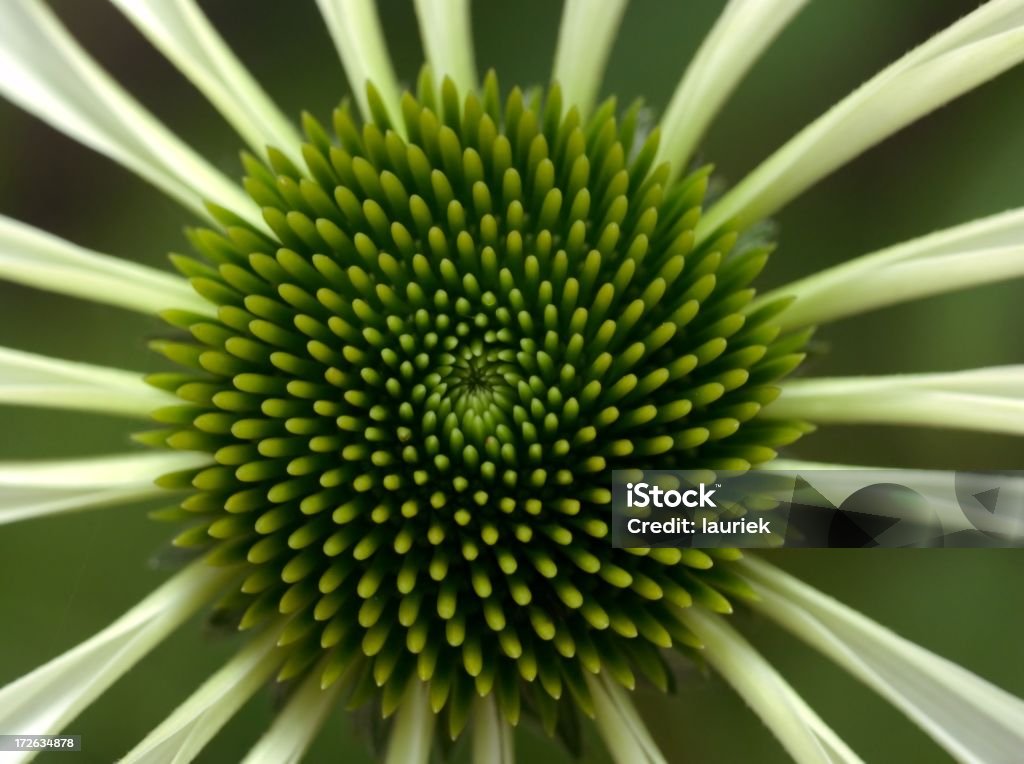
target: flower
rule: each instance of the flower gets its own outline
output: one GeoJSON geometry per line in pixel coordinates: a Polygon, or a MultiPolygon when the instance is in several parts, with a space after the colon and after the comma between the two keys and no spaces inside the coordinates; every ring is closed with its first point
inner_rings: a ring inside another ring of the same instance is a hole
{"type": "Polygon", "coordinates": [[[0,732],[57,733],[176,628],[202,609],[250,633],[243,648],[128,754],[124,761],[188,761],[266,682],[289,682],[288,702],[246,761],[296,761],[337,704],[371,704],[389,722],[385,761],[426,762],[435,737],[458,738],[469,726],[475,761],[512,761],[512,728],[530,714],[553,735],[579,714],[591,716],[616,761],[665,761],[629,698],[638,674],[667,690],[670,648],[707,663],[729,682],[798,762],[859,760],[725,617],[737,603],[771,618],[879,692],[958,759],[1008,762],[1022,747],[1024,704],[978,677],[902,639],[759,559],[730,550],[612,550],[607,538],[607,470],[622,464],[742,469],[767,463],[815,425],[843,421],[928,424],[1020,433],[1019,367],[872,378],[790,378],[816,325],[877,307],[1024,274],[1024,211],[1009,212],[873,253],[757,297],[752,286],[773,249],[758,224],[837,167],[902,127],[1024,59],[1024,2],[993,0],[898,60],[815,121],[724,195],[707,203],[710,169],[688,169],[695,147],[729,93],[804,2],[797,0],[730,1],[652,131],[642,110],[595,100],[624,2],[566,2],[551,86],[542,91],[503,90],[494,74],[477,79],[466,0],[415,2],[428,60],[413,95],[396,83],[373,3],[362,0],[318,1],[358,102],[337,108],[329,128],[305,114],[299,131],[274,106],[191,1],[113,0],[118,7],[211,101],[251,147],[239,187],[167,130],[103,72],[38,0],[12,0],[0,37],[1,91],[12,101],[149,180],[205,220],[188,234],[195,255],[171,257],[183,278],[97,254],[9,219],[0,219],[0,275],[7,279],[163,317],[178,335],[153,344],[178,370],[147,375],[0,350],[0,401],[150,418],[161,426],[137,436],[149,452],[0,466],[0,521],[13,521],[179,492],[159,519],[181,525],[174,542],[196,558],[114,624],[0,691],[0,732]]]}

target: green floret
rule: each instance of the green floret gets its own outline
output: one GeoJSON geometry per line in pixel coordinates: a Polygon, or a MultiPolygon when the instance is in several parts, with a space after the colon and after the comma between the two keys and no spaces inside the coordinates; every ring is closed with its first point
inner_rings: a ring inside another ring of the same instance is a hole
{"type": "Polygon", "coordinates": [[[145,436],[152,445],[211,452],[216,466],[166,477],[163,483],[192,492],[170,516],[187,524],[175,543],[214,551],[214,561],[249,567],[239,591],[221,606],[245,630],[284,614],[291,617],[281,641],[291,649],[281,680],[317,667],[325,686],[346,676],[355,703],[373,699],[390,715],[413,677],[429,683],[430,700],[455,738],[466,722],[474,695],[495,693],[505,718],[516,724],[523,711],[541,717],[549,731],[573,727],[576,711],[593,712],[584,673],[603,671],[629,688],[639,673],[664,689],[671,683],[661,650],[701,647],[675,614],[695,601],[722,613],[743,589],[729,570],[735,551],[612,549],[609,534],[611,469],[632,467],[743,470],[768,459],[807,430],[803,423],[758,418],[777,393],[776,382],[800,363],[806,334],[781,335],[772,319],[781,303],[747,311],[769,247],[733,248],[738,234],[729,230],[696,249],[693,243],[710,169],[667,185],[668,166],[652,167],[658,132],[641,135],[639,105],[618,116],[611,100],[584,121],[575,108],[564,111],[557,86],[528,96],[516,88],[503,99],[492,74],[479,95],[459,96],[450,80],[437,89],[426,72],[416,96],[404,95],[400,130],[370,89],[375,119],[362,125],[345,103],[333,114],[333,135],[306,115],[303,169],[269,149],[267,164],[245,155],[246,191],[262,208],[270,235],[214,209],[223,229],[189,232],[200,258],[173,257],[199,293],[218,306],[217,319],[171,311],[166,319],[192,336],[153,346],[186,370],[150,379],[184,401],[153,416],[168,427],[145,436]]]}

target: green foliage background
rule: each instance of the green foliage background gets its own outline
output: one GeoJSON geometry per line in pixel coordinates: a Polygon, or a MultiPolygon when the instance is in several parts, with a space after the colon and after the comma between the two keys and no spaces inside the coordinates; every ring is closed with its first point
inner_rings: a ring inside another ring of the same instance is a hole
{"type": "MultiPolygon", "coordinates": [[[[779,283],[881,246],[1024,203],[1024,69],[1017,69],[904,131],[820,184],[779,214],[780,245],[763,284],[779,283]]],[[[795,551],[772,555],[774,560],[908,637],[1024,696],[1020,576],[1024,551],[935,550],[869,551],[795,551]]],[[[149,565],[169,533],[131,505],[5,527],[0,534],[0,684],[14,678],[92,634],[141,598],[168,574],[149,565]]],[[[812,3],[766,55],[723,111],[703,150],[726,179],[737,180],[788,137],[884,65],[976,5],[972,0],[868,0],[812,3]]],[[[187,214],[143,182],[8,105],[0,102],[0,211],[91,247],[162,267],[166,252],[182,248],[187,214]]],[[[821,334],[831,350],[813,372],[847,374],[949,369],[1024,361],[1020,340],[1022,284],[1015,282],[884,310],[827,327],[821,334]]],[[[313,1],[218,0],[203,3],[219,28],[289,114],[304,108],[324,117],[348,88],[313,1]]],[[[206,634],[194,623],[159,648],[68,729],[85,739],[80,764],[115,761],[235,651],[238,640],[206,634]]],[[[200,96],[106,3],[54,0],[54,6],[89,49],[153,110],[230,174],[238,175],[237,138],[200,96]]],[[[740,614],[736,621],[867,761],[947,761],[944,754],[889,706],[801,645],[752,617],[740,614]]],[[[144,371],[158,364],[142,342],[165,331],[158,322],[106,307],[0,284],[0,344],[144,371]]],[[[643,712],[671,762],[786,761],[781,748],[720,679],[684,667],[678,693],[666,702],[651,691],[638,694],[643,712]]],[[[660,109],[723,3],[638,0],[631,5],[611,60],[604,91],[660,109]]],[[[874,464],[972,469],[1024,467],[1020,439],[939,431],[848,427],[829,429],[801,442],[793,453],[802,457],[874,464]]],[[[505,85],[542,83],[550,70],[560,5],[540,0],[478,2],[473,7],[479,67],[496,67],[505,85]]],[[[121,450],[133,424],[84,415],[5,409],[0,414],[0,458],[79,455],[121,450]]],[[[273,694],[261,692],[203,753],[203,762],[236,762],[272,718],[273,694]]],[[[381,11],[399,76],[409,81],[423,59],[410,2],[382,2],[381,11]]],[[[344,715],[333,716],[308,760],[362,762],[371,760],[344,715]]],[[[563,761],[538,734],[524,729],[518,745],[522,760],[563,761]]],[[[607,761],[592,729],[585,761],[607,761]]]]}

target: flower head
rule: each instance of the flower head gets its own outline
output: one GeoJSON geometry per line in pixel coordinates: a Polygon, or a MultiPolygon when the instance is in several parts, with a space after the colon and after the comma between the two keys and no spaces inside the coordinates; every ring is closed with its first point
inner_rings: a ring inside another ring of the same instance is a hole
{"type": "Polygon", "coordinates": [[[475,761],[512,761],[512,727],[534,716],[552,736],[590,715],[617,761],[665,761],[628,698],[640,675],[666,692],[673,683],[669,649],[707,663],[729,681],[798,761],[856,761],[857,757],[725,619],[737,602],[760,611],[828,655],[885,696],[960,759],[996,762],[1020,748],[1024,703],[890,633],[765,563],[730,550],[613,549],[608,539],[609,469],[634,466],[741,471],[770,461],[818,423],[837,421],[932,422],[936,409],[968,397],[976,406],[954,425],[1021,431],[1016,368],[876,379],[785,379],[802,364],[815,324],[899,301],[1024,274],[1024,214],[1013,212],[894,247],[757,297],[753,284],[773,251],[758,223],[858,152],[1024,58],[1024,3],[994,0],[905,56],[813,123],[735,187],[708,204],[709,168],[690,168],[693,149],[733,86],[804,3],[799,0],[730,1],[654,129],[639,104],[621,111],[615,98],[595,106],[601,72],[626,3],[567,0],[550,88],[502,90],[493,72],[477,84],[466,1],[415,3],[428,59],[413,94],[396,83],[373,5],[365,0],[322,0],[318,3],[353,87],[358,114],[347,101],[333,112],[330,129],[306,113],[299,131],[279,113],[191,1],[112,0],[203,92],[251,146],[240,188],[199,157],[110,80],[37,0],[16,0],[0,48],[6,96],[135,171],[206,219],[188,233],[194,255],[171,257],[184,279],[94,253],[7,219],[0,222],[0,277],[163,316],[178,336],[151,343],[178,369],[146,375],[0,351],[0,400],[150,418],[160,425],[137,436],[154,451],[58,463],[0,466],[0,523],[177,491],[176,503],[156,516],[181,525],[175,542],[197,558],[109,629],[0,691],[0,733],[56,733],[176,627],[202,608],[250,633],[240,652],[133,750],[124,761],[189,761],[246,700],[268,681],[291,682],[288,703],[246,761],[297,760],[342,697],[389,720],[388,762],[426,762],[437,725],[454,741],[471,724],[475,761]]]}
{"type": "Polygon", "coordinates": [[[225,233],[202,229],[191,236],[205,260],[175,260],[197,291],[217,306],[217,320],[180,311],[164,314],[195,340],[155,345],[188,372],[154,375],[149,381],[186,401],[154,412],[169,428],[146,436],[154,444],[210,453],[215,465],[162,477],[165,486],[196,490],[173,515],[189,523],[178,544],[213,548],[217,562],[249,564],[238,602],[243,629],[294,613],[280,641],[295,652],[279,676],[290,679],[326,652],[325,686],[364,660],[390,716],[412,675],[428,683],[434,712],[450,707],[450,732],[459,733],[473,695],[497,694],[505,718],[518,722],[525,679],[547,696],[538,710],[549,714],[568,686],[587,711],[594,707],[583,674],[607,672],[632,689],[637,666],[665,686],[667,671],[655,648],[699,644],[672,612],[698,596],[721,610],[729,607],[713,585],[720,574],[704,552],[668,550],[613,559],[608,539],[606,470],[632,461],[739,470],[768,459],[802,432],[800,422],[757,422],[757,413],[778,394],[773,382],[799,363],[802,334],[782,337],[770,320],[785,300],[743,315],[768,250],[758,246],[724,260],[734,235],[693,248],[693,231],[706,185],[706,170],[667,185],[667,167],[651,172],[658,136],[635,140],[637,109],[616,120],[611,101],[584,122],[575,106],[564,113],[558,86],[530,106],[519,89],[502,98],[495,76],[487,76],[481,96],[460,97],[449,78],[438,91],[426,72],[419,101],[407,94],[402,103],[404,141],[390,126],[376,90],[368,96],[377,121],[359,126],[344,106],[335,112],[333,139],[312,117],[305,118],[304,172],[273,150],[269,168],[250,157],[245,185],[274,234],[269,237],[225,219],[225,233]]]}

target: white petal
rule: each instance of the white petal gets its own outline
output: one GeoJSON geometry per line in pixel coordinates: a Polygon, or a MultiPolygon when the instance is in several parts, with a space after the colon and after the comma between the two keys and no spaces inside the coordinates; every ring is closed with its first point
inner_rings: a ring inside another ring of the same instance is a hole
{"type": "Polygon", "coordinates": [[[499,713],[493,694],[479,700],[476,704],[472,741],[472,759],[475,764],[515,764],[514,745],[514,731],[511,725],[504,720],[499,713]]]}
{"type": "Polygon", "coordinates": [[[678,615],[706,645],[701,655],[731,684],[778,739],[792,758],[798,762],[833,764],[861,762],[860,758],[836,735],[763,657],[721,617],[696,607],[676,610],[678,615]]]}
{"type": "Polygon", "coordinates": [[[603,73],[627,4],[628,0],[605,0],[596,3],[591,0],[566,0],[563,9],[553,70],[553,80],[559,83],[567,106],[578,106],[584,115],[592,109],[599,90],[603,73]]]}
{"type": "Polygon", "coordinates": [[[296,162],[301,162],[300,139],[296,131],[230,49],[193,0],[111,0],[148,39],[202,92],[258,154],[262,155],[268,144],[280,149],[296,162]]]}
{"type": "Polygon", "coordinates": [[[212,315],[211,305],[196,293],[185,279],[144,266],[92,251],[7,217],[0,215],[0,278],[49,291],[118,306],[146,313],[154,313],[173,307],[212,315]]]}
{"type": "Polygon", "coordinates": [[[879,73],[793,138],[714,205],[698,225],[697,239],[702,241],[726,224],[742,228],[775,212],[797,195],[854,157],[919,118],[998,75],[1024,60],[1024,0],[992,0],[879,73]]]}
{"type": "Polygon", "coordinates": [[[430,707],[427,685],[412,679],[397,712],[395,722],[390,734],[390,738],[384,764],[429,764],[435,723],[435,716],[430,707]]]}
{"type": "Polygon", "coordinates": [[[1005,366],[948,373],[802,379],[783,382],[781,396],[764,410],[767,416],[806,418],[817,423],[867,424],[872,423],[930,426],[1024,435],[1024,366],[1005,366]]]}
{"type": "Polygon", "coordinates": [[[400,90],[392,66],[373,0],[316,0],[342,61],[351,89],[365,119],[372,118],[367,101],[366,84],[371,82],[380,94],[397,131],[400,124],[400,90]]]}
{"type": "Polygon", "coordinates": [[[823,323],[892,305],[981,285],[1024,277],[1024,244],[1013,247],[977,250],[895,263],[891,265],[866,268],[856,273],[849,273],[841,287],[836,283],[812,293],[785,288],[775,291],[776,295],[792,295],[798,298],[779,316],[784,329],[823,323]]]}
{"type": "Polygon", "coordinates": [[[450,77],[462,95],[477,89],[477,80],[470,15],[470,0],[413,0],[428,62],[439,81],[445,77],[450,77]]]}
{"type": "Polygon", "coordinates": [[[674,175],[682,173],[709,124],[753,64],[798,12],[807,4],[808,0],[730,0],[690,64],[683,78],[678,85],[661,121],[662,134],[656,163],[671,161],[674,175]]]}
{"type": "Polygon", "coordinates": [[[859,257],[774,290],[755,301],[754,306],[786,295],[798,298],[779,317],[784,328],[821,323],[904,301],[1018,277],[1024,275],[1024,209],[1017,209],[941,231],[859,257]]]}
{"type": "MultiPolygon", "coordinates": [[[[167,636],[213,598],[235,573],[229,569],[213,567],[200,560],[174,576],[109,626],[76,647],[10,684],[0,689],[0,729],[25,734],[56,734],[167,636]]],[[[18,752],[3,761],[27,761],[35,754],[18,752]]]]}
{"type": "Polygon", "coordinates": [[[343,684],[335,681],[326,691],[320,687],[321,671],[310,671],[308,676],[291,696],[288,702],[265,733],[244,759],[243,764],[298,764],[332,709],[343,684]]]}
{"type": "Polygon", "coordinates": [[[82,363],[72,362],[0,347],[0,404],[9,404],[78,410],[97,411],[109,414],[146,417],[157,408],[178,402],[175,397],[144,382],[140,373],[113,369],[82,363]]]}
{"type": "Polygon", "coordinates": [[[0,28],[0,93],[16,104],[77,140],[119,162],[201,215],[207,215],[203,200],[212,201],[263,226],[255,205],[241,190],[173,134],[112,79],[69,35],[54,15],[40,0],[8,0],[4,7],[4,20],[0,28]]]}
{"type": "Polygon", "coordinates": [[[277,670],[285,654],[279,651],[276,644],[282,628],[278,625],[255,637],[250,637],[247,645],[204,683],[162,723],[120,760],[120,764],[185,764],[192,761],[221,728],[277,670]]]}
{"type": "Polygon", "coordinates": [[[166,474],[204,466],[211,462],[209,455],[187,452],[145,452],[89,458],[18,462],[0,462],[0,525],[59,513],[140,500],[166,494],[166,490],[154,484],[155,480],[166,474]]]}
{"type": "Polygon", "coordinates": [[[625,690],[605,676],[585,673],[585,679],[594,702],[597,727],[606,747],[616,764],[667,764],[666,760],[651,737],[625,690]]]}
{"type": "Polygon", "coordinates": [[[890,701],[959,761],[983,764],[1017,761],[1024,746],[1024,702],[967,670],[911,642],[761,560],[746,557],[738,563],[762,598],[751,605],[827,656],[890,701]]]}

